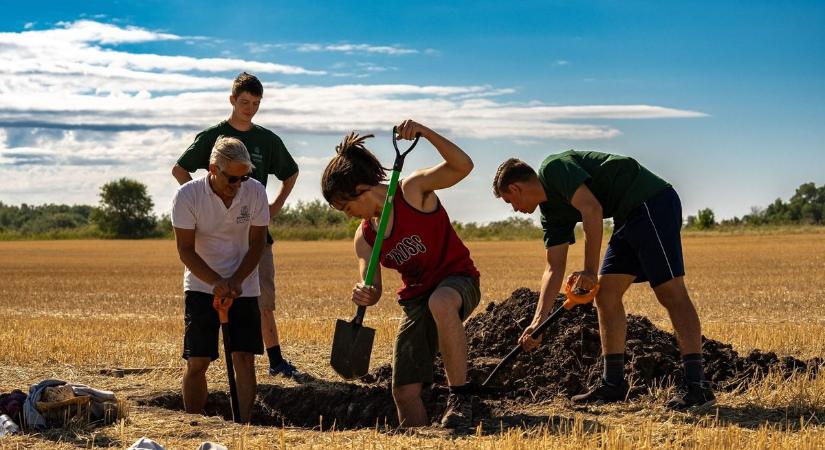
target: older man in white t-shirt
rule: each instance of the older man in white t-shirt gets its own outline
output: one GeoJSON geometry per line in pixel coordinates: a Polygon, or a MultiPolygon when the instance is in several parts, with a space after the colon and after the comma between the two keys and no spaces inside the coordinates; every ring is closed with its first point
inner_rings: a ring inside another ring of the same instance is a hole
{"type": "Polygon", "coordinates": [[[257,297],[260,293],[257,267],[265,245],[269,213],[265,187],[249,176],[254,167],[244,144],[236,138],[221,137],[216,142],[211,153],[208,176],[185,183],[179,188],[173,200],[172,220],[180,259],[184,263],[185,329],[183,358],[188,361],[183,381],[183,398],[186,411],[190,413],[203,413],[207,397],[206,371],[211,361],[218,359],[219,318],[212,305],[214,296],[234,298],[229,314],[229,331],[239,402],[240,417],[243,422],[249,422],[256,389],[254,355],[263,353],[257,297]]]}

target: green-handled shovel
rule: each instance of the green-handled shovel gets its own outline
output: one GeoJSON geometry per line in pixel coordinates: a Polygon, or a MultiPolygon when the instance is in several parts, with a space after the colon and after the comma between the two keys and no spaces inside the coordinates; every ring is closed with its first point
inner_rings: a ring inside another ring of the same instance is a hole
{"type": "MultiPolygon", "coordinates": [[[[362,324],[366,310],[366,306],[358,306],[355,317],[351,321],[337,320],[330,359],[330,363],[334,370],[342,377],[349,380],[366,375],[369,369],[369,363],[375,334],[375,330],[362,324]]],[[[397,128],[393,126],[392,139],[396,154],[390,181],[377,232],[377,236],[372,251],[364,283],[368,286],[372,286],[373,277],[376,269],[385,232],[392,207],[400,173],[402,169],[405,156],[415,147],[420,137],[419,133],[407,150],[401,153],[397,144],[397,128]]]]}

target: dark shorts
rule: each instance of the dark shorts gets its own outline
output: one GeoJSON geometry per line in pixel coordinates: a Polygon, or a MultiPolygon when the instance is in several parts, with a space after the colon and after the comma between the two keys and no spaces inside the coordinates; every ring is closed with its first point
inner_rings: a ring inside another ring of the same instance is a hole
{"type": "Polygon", "coordinates": [[[399,327],[394,349],[393,360],[392,380],[393,386],[399,386],[417,383],[429,384],[433,382],[433,366],[435,357],[438,351],[438,334],[435,322],[428,305],[429,297],[436,289],[447,287],[457,291],[462,299],[462,306],[458,316],[463,322],[470,315],[477,306],[480,300],[479,278],[459,275],[451,275],[442,280],[437,287],[428,293],[400,302],[405,314],[399,327]]]}
{"type": "MultiPolygon", "coordinates": [[[[218,357],[220,323],[217,312],[213,307],[213,294],[194,291],[185,291],[185,310],[184,321],[185,329],[183,358],[196,357],[210,357],[214,362],[218,357]]],[[[231,352],[244,352],[256,354],[263,354],[263,344],[260,326],[260,315],[257,297],[241,297],[234,300],[229,310],[229,331],[231,352]]]]}
{"type": "Polygon", "coordinates": [[[602,274],[624,274],[636,276],[634,283],[648,281],[652,287],[656,287],[674,278],[684,276],[685,272],[680,233],[682,225],[682,216],[681,203],[678,195],[672,187],[668,187],[644,202],[630,213],[624,223],[616,223],[613,233],[608,244],[600,272],[602,274]]]}

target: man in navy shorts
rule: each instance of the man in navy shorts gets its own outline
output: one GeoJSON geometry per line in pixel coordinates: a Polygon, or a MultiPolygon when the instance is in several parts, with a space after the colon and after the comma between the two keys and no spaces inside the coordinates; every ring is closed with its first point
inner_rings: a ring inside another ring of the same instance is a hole
{"type": "Polygon", "coordinates": [[[682,355],[685,383],[668,403],[670,408],[681,409],[708,405],[715,402],[714,394],[704,378],[701,342],[701,325],[684,283],[685,274],[680,235],[682,216],[680,199],[672,186],[627,156],[571,150],[549,156],[543,161],[538,173],[522,161],[512,158],[499,165],[493,184],[494,194],[518,211],[529,214],[540,208],[547,262],[534,319],[518,340],[525,350],[533,350],[542,339],[529,336],[549,314],[563,281],[569,245],[575,242],[574,230],[577,223],[582,222],[585,240],[584,270],[573,273],[583,289],[590,290],[599,282],[600,288],[595,299],[598,315],[604,366],[602,377],[588,392],[571,398],[574,403],[613,402],[627,399],[628,385],[624,378],[624,355],[626,332],[626,317],[622,301],[623,295],[632,283],[648,281],[658,300],[668,311],[682,355]],[[614,218],[614,228],[599,272],[599,258],[603,233],[603,218],[614,218]]]}
{"type": "Polygon", "coordinates": [[[258,264],[265,247],[269,212],[265,187],[251,176],[254,167],[244,143],[233,137],[221,137],[216,140],[209,159],[209,172],[205,177],[187,182],[178,189],[173,200],[172,219],[179,256],[184,265],[185,328],[183,358],[188,361],[182,385],[185,410],[190,413],[202,413],[208,396],[206,372],[210,362],[218,358],[219,317],[212,305],[214,296],[234,299],[228,313],[231,354],[234,364],[241,422],[249,422],[256,389],[254,355],[263,353],[258,298],[260,291],[258,264]]]}

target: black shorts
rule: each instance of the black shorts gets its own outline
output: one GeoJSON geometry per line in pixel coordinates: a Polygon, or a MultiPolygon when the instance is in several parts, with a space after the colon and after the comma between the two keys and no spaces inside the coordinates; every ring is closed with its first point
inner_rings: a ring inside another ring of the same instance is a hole
{"type": "MultiPolygon", "coordinates": [[[[210,357],[214,362],[218,357],[218,349],[220,324],[217,311],[213,307],[213,294],[194,291],[185,291],[185,310],[184,321],[185,329],[183,358],[196,357],[210,357]]],[[[241,297],[235,299],[229,310],[229,326],[230,346],[232,352],[244,352],[256,354],[263,354],[263,345],[260,321],[260,313],[256,297],[241,297]]]]}
{"type": "Polygon", "coordinates": [[[668,187],[647,200],[632,211],[624,222],[615,224],[614,231],[608,244],[600,272],[602,274],[627,274],[636,276],[634,283],[648,281],[651,287],[656,287],[674,278],[684,276],[685,272],[680,234],[682,223],[681,203],[678,195],[672,187],[668,187]]]}

